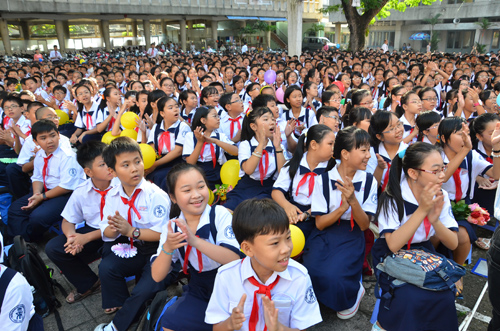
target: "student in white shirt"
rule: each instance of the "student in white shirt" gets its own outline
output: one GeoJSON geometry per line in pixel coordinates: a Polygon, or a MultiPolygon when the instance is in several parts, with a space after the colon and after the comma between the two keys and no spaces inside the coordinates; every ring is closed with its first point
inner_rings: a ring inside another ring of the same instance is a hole
{"type": "Polygon", "coordinates": [[[70,304],[80,301],[100,289],[100,282],[97,276],[89,266],[87,262],[100,258],[99,250],[101,249],[103,242],[101,238],[100,226],[103,216],[103,209],[105,205],[106,196],[110,189],[117,185],[116,181],[112,181],[113,176],[103,159],[102,154],[107,145],[101,142],[91,141],[80,146],[77,155],[77,160],[89,178],[77,187],[68,201],[62,213],[63,220],[61,227],[63,233],[49,241],[45,248],[47,256],[55,263],[75,289],[66,297],[66,301],[70,304]],[[76,229],[76,225],[84,222],[85,226],[76,229]]]}
{"type": "Polygon", "coordinates": [[[42,149],[35,155],[33,175],[31,179],[33,184],[32,192],[13,202],[9,209],[9,232],[10,236],[21,235],[28,241],[33,241],[42,237],[45,231],[62,220],[61,213],[72,192],[84,179],[83,170],[76,160],[76,155],[72,150],[61,147],[57,125],[52,121],[42,120],[35,123],[32,128],[33,139],[42,149]]]}
{"type": "Polygon", "coordinates": [[[50,52],[49,57],[49,59],[54,63],[58,63],[61,59],[62,61],[62,56],[58,49],[57,45],[54,45],[54,49],[50,52]]]}
{"type": "Polygon", "coordinates": [[[171,203],[167,194],[154,184],[144,179],[144,165],[140,148],[137,142],[128,137],[120,137],[112,141],[102,154],[107,165],[121,182],[109,191],[106,197],[106,203],[103,210],[103,221],[99,222],[103,243],[102,254],[102,260],[99,266],[99,276],[102,286],[102,305],[106,314],[117,312],[111,323],[107,324],[101,324],[94,330],[127,330],[146,301],[153,298],[156,292],[163,290],[171,283],[173,276],[180,268],[172,267],[173,272],[161,282],[155,282],[151,276],[150,257],[157,250],[161,229],[169,217],[171,203]],[[140,280],[130,295],[127,288],[125,278],[133,275],[140,275],[140,280]],[[122,252],[130,249],[130,253],[122,252]]]}
{"type": "MultiPolygon", "coordinates": [[[[438,147],[427,143],[417,142],[395,156],[390,172],[390,179],[386,192],[382,193],[377,213],[380,235],[372,250],[374,267],[388,254],[396,253],[401,249],[410,250],[424,248],[435,254],[434,242],[439,241],[453,251],[458,245],[458,225],[454,218],[447,192],[440,188],[444,181],[446,169],[438,147]]],[[[377,277],[382,291],[382,295],[376,324],[372,330],[396,330],[405,329],[410,325],[424,325],[427,329],[449,331],[458,329],[454,291],[429,291],[410,284],[391,289],[387,275],[383,273],[377,277]]]]}
{"type": "Polygon", "coordinates": [[[262,330],[266,328],[293,330],[304,330],[322,321],[318,303],[306,268],[290,258],[292,247],[288,217],[282,208],[275,202],[269,199],[251,199],[243,202],[236,208],[233,219],[233,229],[231,233],[241,245],[241,249],[247,256],[242,260],[232,262],[220,268],[216,278],[214,288],[205,315],[205,322],[213,325],[213,330],[262,330]]]}
{"type": "Polygon", "coordinates": [[[77,100],[78,110],[78,114],[75,123],[76,130],[71,137],[70,140],[72,144],[77,144],[77,142],[83,143],[89,140],[93,140],[100,139],[102,135],[98,133],[97,126],[97,120],[99,104],[93,100],[91,89],[85,85],[81,85],[76,88],[75,92],[77,100]]]}

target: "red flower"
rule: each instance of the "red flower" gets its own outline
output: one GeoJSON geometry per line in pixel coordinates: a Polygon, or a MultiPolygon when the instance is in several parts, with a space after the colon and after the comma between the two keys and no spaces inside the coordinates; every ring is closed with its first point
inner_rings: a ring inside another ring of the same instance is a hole
{"type": "Polygon", "coordinates": [[[483,216],[485,220],[485,222],[488,222],[490,220],[490,216],[488,212],[487,214],[484,214],[483,216]]]}
{"type": "Polygon", "coordinates": [[[470,216],[473,218],[478,218],[482,216],[480,215],[482,215],[480,211],[473,211],[470,216]]]}

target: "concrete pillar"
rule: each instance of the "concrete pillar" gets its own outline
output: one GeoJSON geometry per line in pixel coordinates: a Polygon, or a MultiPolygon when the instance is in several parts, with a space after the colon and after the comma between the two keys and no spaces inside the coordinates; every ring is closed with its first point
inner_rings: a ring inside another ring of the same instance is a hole
{"type": "Polygon", "coordinates": [[[341,23],[336,23],[335,26],[335,44],[340,44],[341,42],[341,23]]]}
{"type": "Polygon", "coordinates": [[[304,9],[304,5],[302,0],[289,0],[287,6],[288,33],[288,56],[300,55],[302,46],[302,17],[304,9]]]}
{"type": "Polygon", "coordinates": [[[180,41],[181,45],[180,46],[182,50],[186,51],[186,21],[187,20],[183,19],[179,21],[180,27],[180,35],[181,39],[180,41]]]}
{"type": "Polygon", "coordinates": [[[70,35],[69,22],[70,21],[67,20],[63,21],[63,27],[64,37],[66,41],[69,39],[70,39],[70,35]]]}
{"type": "Polygon", "coordinates": [[[110,51],[111,49],[111,45],[109,27],[109,20],[102,20],[100,21],[100,25],[101,37],[106,51],[110,51]]]}
{"type": "Polygon", "coordinates": [[[212,38],[214,42],[214,49],[217,50],[217,46],[218,30],[217,32],[218,26],[218,21],[212,20],[211,22],[212,34],[212,38]]]}
{"type": "Polygon", "coordinates": [[[395,35],[394,44],[394,48],[395,50],[399,50],[401,47],[401,33],[402,21],[397,21],[396,24],[395,35]]]}
{"type": "Polygon", "coordinates": [[[12,55],[12,52],[10,39],[7,22],[5,19],[0,19],[0,33],[3,43],[6,55],[12,55]]]}
{"type": "Polygon", "coordinates": [[[166,43],[168,39],[167,32],[167,25],[166,20],[161,20],[162,27],[163,41],[166,43]]]}
{"type": "Polygon", "coordinates": [[[64,29],[63,21],[59,20],[55,20],[55,25],[57,36],[59,47],[59,49],[61,53],[66,50],[65,36],[64,29]]]}
{"type": "Polygon", "coordinates": [[[24,40],[25,48],[27,50],[29,46],[30,34],[30,29],[28,21],[20,21],[19,28],[20,29],[23,40],[24,40]]]}
{"type": "MultiPolygon", "coordinates": [[[[266,38],[266,42],[267,48],[271,48],[271,31],[267,31],[265,32],[266,38]]],[[[270,22],[266,23],[270,26],[273,24],[270,22]]]]}
{"type": "Polygon", "coordinates": [[[145,43],[146,49],[148,49],[151,43],[151,38],[150,21],[148,20],[143,20],[143,24],[145,43]]]}
{"type": "Polygon", "coordinates": [[[137,22],[136,20],[133,20],[131,24],[132,29],[133,41],[133,45],[136,46],[137,44],[138,31],[137,22]]]}

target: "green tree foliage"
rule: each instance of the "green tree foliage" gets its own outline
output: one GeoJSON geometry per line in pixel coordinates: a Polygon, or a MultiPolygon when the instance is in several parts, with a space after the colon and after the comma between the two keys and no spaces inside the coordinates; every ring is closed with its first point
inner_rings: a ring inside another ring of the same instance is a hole
{"type": "Polygon", "coordinates": [[[391,11],[396,10],[403,13],[409,7],[416,7],[420,5],[430,5],[437,0],[360,0],[361,7],[352,7],[352,0],[340,0],[340,4],[336,4],[322,9],[319,11],[324,14],[334,12],[342,11],[346,18],[350,32],[349,49],[355,51],[362,50],[365,44],[366,33],[369,25],[375,23],[376,19],[386,18],[390,16],[391,11]]]}
{"type": "Polygon", "coordinates": [[[306,32],[306,34],[311,35],[317,36],[318,32],[323,31],[324,31],[324,25],[319,23],[314,23],[306,32]]]}
{"type": "Polygon", "coordinates": [[[435,34],[434,33],[434,27],[439,21],[439,17],[442,15],[438,13],[433,17],[429,19],[425,19],[424,21],[429,24],[431,25],[431,36],[430,40],[431,46],[431,50],[433,51],[437,49],[439,41],[440,41],[437,35],[435,34]]]}

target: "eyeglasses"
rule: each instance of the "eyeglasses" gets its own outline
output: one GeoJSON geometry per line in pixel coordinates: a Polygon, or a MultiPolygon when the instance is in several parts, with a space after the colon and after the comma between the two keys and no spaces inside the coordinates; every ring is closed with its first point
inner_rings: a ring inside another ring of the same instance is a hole
{"type": "Polygon", "coordinates": [[[4,107],[4,110],[8,111],[10,110],[14,110],[20,108],[20,106],[18,105],[13,105],[9,107],[4,107]]]}
{"type": "Polygon", "coordinates": [[[410,101],[409,103],[414,104],[422,104],[422,101],[418,100],[412,100],[414,101],[410,101]]]}
{"type": "Polygon", "coordinates": [[[397,129],[399,129],[403,127],[403,122],[399,121],[398,122],[395,126],[388,130],[381,132],[384,134],[392,133],[393,132],[397,129]]]}
{"type": "Polygon", "coordinates": [[[438,128],[440,123],[436,124],[428,129],[428,130],[433,129],[434,129],[438,128]]]}
{"type": "Polygon", "coordinates": [[[335,120],[335,121],[339,121],[339,117],[335,115],[330,116],[328,115],[322,115],[326,118],[331,118],[335,120]]]}
{"type": "Polygon", "coordinates": [[[238,98],[238,100],[233,101],[229,102],[229,104],[238,103],[244,102],[242,100],[238,98]]]}
{"type": "Polygon", "coordinates": [[[339,103],[342,101],[339,99],[332,99],[328,101],[331,103],[333,102],[334,103],[339,103]]]}
{"type": "Polygon", "coordinates": [[[430,98],[422,99],[424,101],[434,102],[438,100],[435,96],[434,98],[430,98]]]}
{"type": "Polygon", "coordinates": [[[490,77],[486,75],[481,75],[477,77],[483,79],[487,79],[490,77]]]}
{"type": "Polygon", "coordinates": [[[435,175],[437,175],[442,172],[445,173],[447,169],[447,165],[443,165],[439,170],[430,171],[432,170],[418,169],[415,168],[415,170],[417,170],[423,172],[429,173],[435,175]]]}

